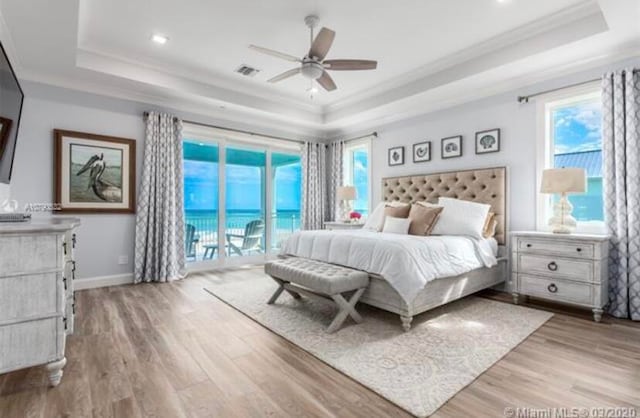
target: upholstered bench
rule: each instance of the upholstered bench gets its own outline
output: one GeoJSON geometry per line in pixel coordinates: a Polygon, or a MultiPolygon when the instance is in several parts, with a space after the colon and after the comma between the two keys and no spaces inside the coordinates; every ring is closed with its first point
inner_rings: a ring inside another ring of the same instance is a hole
{"type": "Polygon", "coordinates": [[[369,283],[368,273],[314,260],[296,257],[288,257],[265,263],[265,272],[275,280],[279,286],[267,303],[273,305],[283,291],[287,291],[294,298],[300,298],[301,294],[312,298],[333,301],[338,309],[338,313],[327,329],[328,334],[337,331],[349,315],[358,323],[363,320],[354,308],[369,283]]]}

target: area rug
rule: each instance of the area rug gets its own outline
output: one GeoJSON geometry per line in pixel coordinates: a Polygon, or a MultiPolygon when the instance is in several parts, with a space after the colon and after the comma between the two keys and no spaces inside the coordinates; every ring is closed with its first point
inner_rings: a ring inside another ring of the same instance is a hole
{"type": "Polygon", "coordinates": [[[357,325],[348,319],[343,328],[333,334],[324,332],[336,313],[332,305],[304,298],[296,300],[284,292],[273,306],[265,304],[277,286],[270,278],[252,273],[245,276],[234,275],[233,280],[214,278],[205,290],[286,339],[416,416],[423,417],[431,414],[505,355],[553,316],[550,313],[477,297],[468,297],[414,317],[410,332],[402,332],[399,316],[360,304],[357,308],[365,320],[357,325]]]}

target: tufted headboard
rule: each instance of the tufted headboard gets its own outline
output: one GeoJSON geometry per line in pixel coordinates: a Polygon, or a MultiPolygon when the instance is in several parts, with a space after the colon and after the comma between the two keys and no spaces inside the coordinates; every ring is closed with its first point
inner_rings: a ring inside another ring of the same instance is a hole
{"type": "Polygon", "coordinates": [[[506,167],[445,172],[421,175],[414,175],[386,178],[382,179],[382,201],[398,201],[410,203],[418,201],[427,201],[436,204],[438,197],[451,197],[491,205],[491,211],[495,213],[498,222],[495,238],[499,244],[504,245],[506,240],[506,167]]]}

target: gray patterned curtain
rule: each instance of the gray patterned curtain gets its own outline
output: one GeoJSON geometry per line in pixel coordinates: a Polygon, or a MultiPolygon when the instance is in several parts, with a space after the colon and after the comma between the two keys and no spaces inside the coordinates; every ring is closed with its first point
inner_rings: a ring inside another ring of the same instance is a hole
{"type": "Polygon", "coordinates": [[[185,259],[183,192],[183,170],[182,122],[171,114],[150,112],[146,121],[146,127],[144,157],[137,206],[134,283],[147,282],[164,282],[183,278],[186,274],[185,259]]]}
{"type": "Polygon", "coordinates": [[[308,142],[304,142],[301,161],[302,167],[302,190],[301,227],[305,230],[309,230],[322,229],[325,218],[326,204],[326,149],[325,144],[308,142]]]}
{"type": "Polygon", "coordinates": [[[603,118],[603,140],[605,217],[610,241],[609,276],[609,312],[616,317],[640,320],[640,123],[640,74],[630,69],[604,75],[602,83],[603,118]]]}
{"type": "Polygon", "coordinates": [[[329,160],[328,164],[329,170],[329,174],[327,192],[327,209],[325,215],[326,216],[325,221],[333,221],[339,218],[338,209],[339,209],[336,197],[337,188],[343,185],[343,158],[345,145],[344,141],[337,141],[329,144],[329,160]]]}

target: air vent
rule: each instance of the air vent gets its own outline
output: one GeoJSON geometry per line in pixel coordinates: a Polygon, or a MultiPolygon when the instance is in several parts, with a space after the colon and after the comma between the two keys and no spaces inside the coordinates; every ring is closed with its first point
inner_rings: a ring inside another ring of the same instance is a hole
{"type": "Polygon", "coordinates": [[[245,76],[252,77],[256,75],[260,70],[257,69],[249,66],[245,64],[242,64],[241,66],[236,69],[236,72],[245,76]]]}

